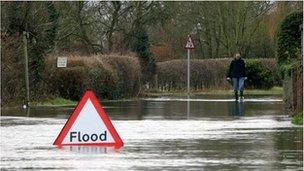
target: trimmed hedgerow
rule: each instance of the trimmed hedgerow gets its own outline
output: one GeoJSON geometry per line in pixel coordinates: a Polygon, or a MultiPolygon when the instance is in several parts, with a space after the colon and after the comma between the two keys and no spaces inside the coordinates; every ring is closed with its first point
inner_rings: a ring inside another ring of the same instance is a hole
{"type": "Polygon", "coordinates": [[[54,94],[56,94],[61,97],[74,100],[79,100],[84,91],[91,88],[97,95],[100,99],[115,99],[123,97],[127,97],[136,96],[140,89],[140,79],[141,75],[139,62],[136,57],[126,56],[116,56],[114,55],[104,56],[98,55],[100,56],[68,56],[68,68],[56,68],[56,58],[50,56],[47,61],[48,71],[46,74],[46,80],[48,86],[54,94]]]}
{"type": "MultiPolygon", "coordinates": [[[[231,85],[226,80],[226,76],[225,74],[229,66],[229,64],[232,59],[224,58],[219,59],[213,59],[195,60],[191,60],[191,88],[196,90],[203,89],[228,89],[231,85]]],[[[249,59],[245,60],[248,74],[248,79],[246,85],[249,88],[261,88],[265,89],[273,87],[275,85],[281,85],[281,80],[277,73],[276,63],[275,59],[263,59],[249,59]]],[[[172,61],[158,62],[157,65],[157,80],[158,86],[157,88],[165,90],[172,90],[185,89],[187,84],[187,60],[170,60],[172,61]]]]}

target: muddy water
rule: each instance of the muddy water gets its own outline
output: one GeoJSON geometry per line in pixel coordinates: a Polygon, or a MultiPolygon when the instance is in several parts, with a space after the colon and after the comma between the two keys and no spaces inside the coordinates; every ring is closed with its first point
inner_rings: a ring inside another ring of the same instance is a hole
{"type": "Polygon", "coordinates": [[[67,147],[59,149],[51,145],[74,107],[46,107],[32,108],[28,113],[19,108],[9,109],[2,109],[1,124],[1,168],[10,170],[29,169],[37,170],[41,169],[58,170],[160,170],[217,170],[221,169],[232,170],[245,170],[249,169],[266,170],[302,170],[303,161],[303,135],[302,128],[292,125],[288,116],[284,115],[282,108],[282,100],[278,97],[249,97],[244,102],[236,103],[230,98],[206,97],[196,97],[190,103],[190,112],[187,114],[187,99],[167,97],[150,99],[144,99],[129,101],[101,102],[107,113],[113,121],[114,125],[125,143],[124,147],[118,150],[110,148],[90,147],[67,147]]]}

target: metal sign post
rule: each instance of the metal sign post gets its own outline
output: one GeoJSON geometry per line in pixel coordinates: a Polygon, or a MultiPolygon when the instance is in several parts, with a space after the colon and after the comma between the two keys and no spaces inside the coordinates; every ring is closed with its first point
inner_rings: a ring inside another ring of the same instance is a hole
{"type": "Polygon", "coordinates": [[[187,42],[185,47],[187,50],[187,117],[189,120],[190,112],[190,80],[191,76],[190,69],[190,57],[191,49],[194,49],[194,45],[192,39],[190,35],[188,35],[188,37],[187,42]]]}
{"type": "Polygon", "coordinates": [[[190,49],[187,49],[187,55],[188,53],[187,58],[187,119],[189,119],[190,113],[190,49]]]}
{"type": "Polygon", "coordinates": [[[187,92],[188,98],[189,100],[190,92],[190,73],[191,75],[190,70],[190,49],[187,49],[187,92]]]}

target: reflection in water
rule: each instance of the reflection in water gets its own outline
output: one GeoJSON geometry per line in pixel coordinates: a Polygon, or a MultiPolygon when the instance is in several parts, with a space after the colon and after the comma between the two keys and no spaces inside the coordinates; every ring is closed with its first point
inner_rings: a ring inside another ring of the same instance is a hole
{"type": "Polygon", "coordinates": [[[235,101],[236,102],[232,102],[231,105],[232,112],[231,113],[233,117],[234,115],[234,118],[238,118],[245,115],[245,112],[244,103],[242,100],[241,102],[235,101]]]}
{"type": "Polygon", "coordinates": [[[102,154],[115,153],[117,150],[112,147],[108,147],[92,146],[65,146],[63,147],[57,147],[58,150],[62,150],[64,151],[77,153],[88,154],[102,154]]]}
{"type": "Polygon", "coordinates": [[[189,119],[190,115],[190,99],[188,97],[187,106],[187,119],[189,119]]]}
{"type": "MultiPolygon", "coordinates": [[[[190,99],[190,101],[158,101],[141,99],[130,101],[116,101],[100,102],[104,107],[106,112],[110,117],[111,119],[122,120],[143,120],[150,119],[154,120],[171,119],[189,119],[208,118],[221,119],[225,118],[230,119],[230,117],[236,115],[244,116],[244,112],[236,112],[246,108],[246,117],[264,115],[284,115],[282,102],[278,101],[272,101],[270,100],[266,102],[261,100],[267,98],[253,98],[257,101],[250,100],[250,98],[246,101],[237,105],[234,101],[227,100],[217,101],[211,101],[211,97],[208,101],[193,101],[196,99],[190,99]]],[[[52,106],[39,106],[41,107],[32,106],[29,113],[20,106],[16,108],[1,108],[1,116],[24,116],[50,118],[67,119],[72,112],[75,106],[64,106],[60,107],[52,106]]]]}
{"type": "Polygon", "coordinates": [[[26,110],[26,116],[29,117],[30,117],[30,107],[28,107],[24,110],[26,110]]]}

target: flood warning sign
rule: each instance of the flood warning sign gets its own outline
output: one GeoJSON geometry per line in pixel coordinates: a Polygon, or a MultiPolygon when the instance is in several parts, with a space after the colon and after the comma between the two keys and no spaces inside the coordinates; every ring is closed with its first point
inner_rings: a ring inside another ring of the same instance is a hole
{"type": "Polygon", "coordinates": [[[103,109],[94,93],[91,91],[86,91],[73,112],[59,134],[54,143],[54,145],[62,146],[67,145],[81,145],[104,146],[114,146],[115,148],[119,148],[123,146],[123,142],[103,109]]]}

